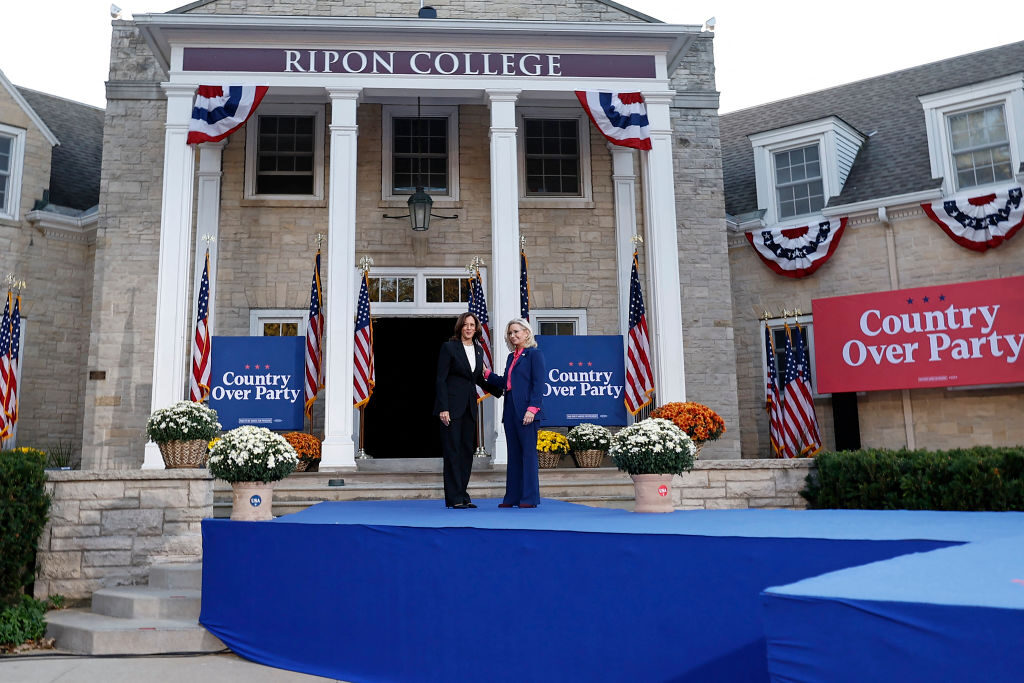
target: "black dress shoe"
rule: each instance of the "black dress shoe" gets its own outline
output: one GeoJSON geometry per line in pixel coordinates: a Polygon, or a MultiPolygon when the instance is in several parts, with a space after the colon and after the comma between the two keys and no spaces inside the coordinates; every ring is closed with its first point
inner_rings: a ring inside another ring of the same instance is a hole
{"type": "Polygon", "coordinates": [[[459,503],[452,506],[455,509],[468,509],[470,505],[463,503],[459,503]]]}
{"type": "Polygon", "coordinates": [[[510,503],[506,503],[502,502],[504,503],[499,503],[498,506],[500,508],[512,508],[515,506],[514,505],[510,503]]]}
{"type": "Polygon", "coordinates": [[[467,508],[472,508],[474,509],[478,507],[478,506],[471,502],[469,502],[464,504],[464,506],[467,508]]]}
{"type": "Polygon", "coordinates": [[[521,509],[537,508],[537,505],[531,504],[521,504],[518,507],[521,509]]]}

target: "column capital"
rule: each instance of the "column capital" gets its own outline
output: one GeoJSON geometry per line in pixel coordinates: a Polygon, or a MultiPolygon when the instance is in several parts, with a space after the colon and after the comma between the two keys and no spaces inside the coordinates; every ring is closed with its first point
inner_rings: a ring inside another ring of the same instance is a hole
{"type": "Polygon", "coordinates": [[[642,94],[647,105],[662,105],[671,106],[676,95],[675,90],[667,90],[663,91],[643,91],[642,94]]]}
{"type": "Polygon", "coordinates": [[[500,102],[508,102],[515,103],[518,99],[521,93],[521,89],[485,89],[485,93],[488,103],[492,104],[500,102]]]}
{"type": "Polygon", "coordinates": [[[192,84],[177,83],[169,82],[163,82],[160,85],[168,97],[192,97],[196,91],[196,86],[192,84]]]}
{"type": "Polygon", "coordinates": [[[362,88],[342,87],[326,87],[325,89],[331,100],[353,100],[358,101],[361,96],[362,88]]]}

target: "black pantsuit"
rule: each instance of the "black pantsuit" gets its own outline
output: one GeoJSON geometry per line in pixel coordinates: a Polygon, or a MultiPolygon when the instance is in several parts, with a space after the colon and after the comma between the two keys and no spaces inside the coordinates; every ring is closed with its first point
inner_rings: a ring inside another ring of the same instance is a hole
{"type": "Polygon", "coordinates": [[[462,342],[457,340],[445,342],[439,353],[436,386],[436,397],[433,413],[437,415],[447,410],[450,416],[450,425],[440,424],[443,461],[443,473],[445,500],[447,507],[471,503],[467,490],[472,468],[472,461],[475,443],[477,404],[476,386],[480,386],[495,394],[501,395],[484,382],[482,375],[483,351],[479,344],[474,343],[475,368],[471,370],[462,342]]]}

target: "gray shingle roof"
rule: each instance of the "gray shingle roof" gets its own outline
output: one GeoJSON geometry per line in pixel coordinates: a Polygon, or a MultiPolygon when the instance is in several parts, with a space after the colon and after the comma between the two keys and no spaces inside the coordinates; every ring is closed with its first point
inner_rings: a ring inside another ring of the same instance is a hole
{"type": "Polygon", "coordinates": [[[831,199],[828,206],[839,206],[856,202],[937,188],[941,182],[931,178],[924,113],[917,96],[939,92],[1024,71],[1024,42],[1019,42],[844,85],[723,115],[720,124],[727,214],[735,216],[755,211],[757,207],[753,153],[748,135],[836,115],[866,135],[877,130],[862,146],[840,195],[831,199]]]}
{"type": "Polygon", "coordinates": [[[18,86],[19,92],[61,142],[53,151],[49,185],[50,203],[83,211],[97,205],[99,201],[100,171],[103,133],[104,110],[91,106],[18,86]]]}

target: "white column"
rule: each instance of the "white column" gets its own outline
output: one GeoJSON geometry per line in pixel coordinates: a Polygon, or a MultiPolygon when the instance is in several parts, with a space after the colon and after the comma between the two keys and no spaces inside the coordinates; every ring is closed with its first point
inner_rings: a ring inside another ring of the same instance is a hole
{"type": "Polygon", "coordinates": [[[192,307],[192,324],[189,330],[189,340],[194,332],[197,315],[197,305],[206,249],[210,250],[208,329],[211,336],[215,333],[217,267],[219,228],[219,217],[221,200],[222,152],[229,142],[225,139],[221,141],[204,143],[199,146],[199,160],[196,221],[195,229],[193,282],[191,303],[192,307]],[[207,235],[213,238],[209,243],[201,238],[207,235]]]}
{"type": "Polygon", "coordinates": [[[355,297],[355,247],[357,152],[357,106],[360,90],[327,88],[331,100],[329,200],[326,270],[328,275],[325,296],[325,436],[322,447],[321,467],[355,467],[355,451],[353,439],[353,372],[355,297]]]}
{"type": "MultiPolygon", "coordinates": [[[[486,90],[491,113],[490,142],[491,221],[492,243],[491,266],[491,307],[489,311],[494,365],[497,371],[503,372],[507,351],[504,338],[504,328],[508,321],[519,316],[519,228],[518,197],[519,193],[515,107],[520,90],[486,90]]],[[[494,464],[507,464],[507,445],[501,423],[502,401],[493,401],[497,434],[494,451],[494,464]]]]}
{"type": "MultiPolygon", "coordinates": [[[[194,172],[194,150],[186,142],[195,86],[164,83],[163,87],[167,95],[160,236],[158,261],[156,315],[151,410],[167,407],[184,398],[186,371],[188,300],[188,270],[194,172]]],[[[157,444],[150,442],[146,445],[143,469],[162,469],[164,465],[157,444]]]]}
{"type": "Polygon", "coordinates": [[[686,400],[679,267],[679,248],[677,234],[670,106],[674,92],[644,93],[650,125],[652,149],[642,154],[646,189],[646,263],[649,274],[649,306],[654,314],[649,316],[651,325],[655,388],[658,404],[686,400]]]}
{"type": "Polygon", "coordinates": [[[632,261],[633,245],[631,238],[637,231],[635,194],[636,176],[634,165],[634,152],[631,148],[610,144],[606,145],[611,152],[613,171],[613,197],[615,217],[615,234],[617,269],[617,280],[619,308],[620,332],[623,336],[628,334],[629,297],[629,284],[632,261]]]}

